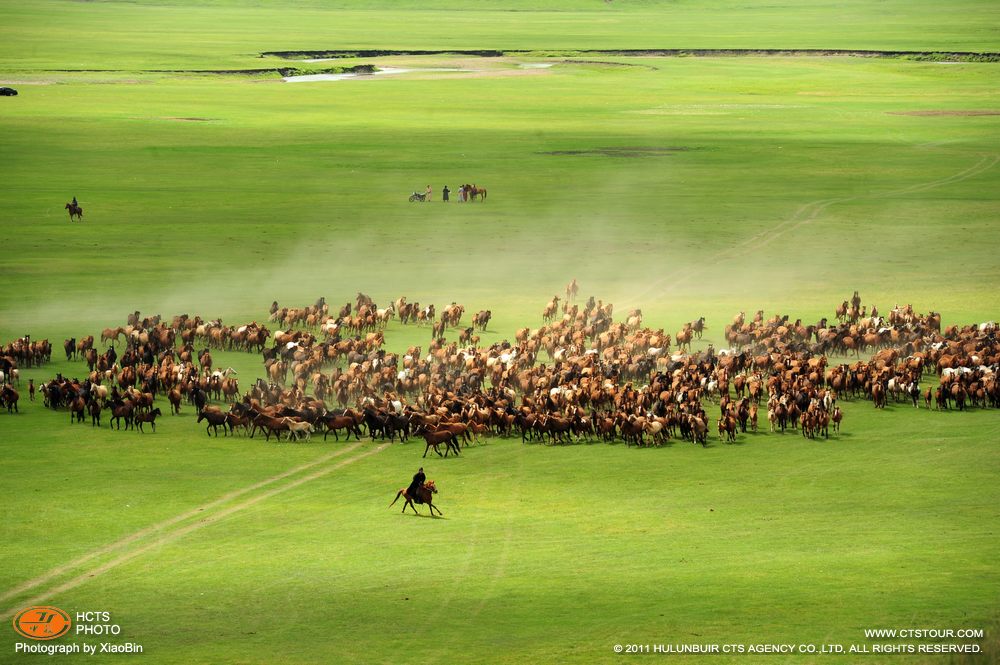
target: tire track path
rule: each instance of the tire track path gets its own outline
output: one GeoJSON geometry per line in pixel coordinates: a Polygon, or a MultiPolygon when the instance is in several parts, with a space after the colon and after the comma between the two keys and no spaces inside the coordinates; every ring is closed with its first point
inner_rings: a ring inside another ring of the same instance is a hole
{"type": "Polygon", "coordinates": [[[243,496],[356,450],[362,444],[357,443],[247,487],[227,494],[209,503],[136,532],[104,547],[100,548],[3,593],[0,603],[29,590],[46,584],[64,574],[81,568],[95,559],[121,550],[155,532],[167,530],[164,534],[109,561],[79,575],[66,582],[50,588],[0,614],[0,620],[5,620],[25,606],[38,604],[53,596],[76,587],[90,579],[104,573],[153,549],[174,541],[194,531],[216,523],[229,516],[277,495],[329,474],[343,467],[380,452],[389,445],[383,444],[375,448],[318,470],[253,496],[216,512],[212,512],[195,523],[171,530],[177,524],[243,496]]]}

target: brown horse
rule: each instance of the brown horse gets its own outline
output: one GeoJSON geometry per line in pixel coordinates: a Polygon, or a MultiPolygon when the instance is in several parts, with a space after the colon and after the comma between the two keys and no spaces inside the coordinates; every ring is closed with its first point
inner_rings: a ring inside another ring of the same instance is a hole
{"type": "Polygon", "coordinates": [[[443,457],[447,457],[448,452],[454,451],[455,455],[459,455],[459,445],[457,439],[458,433],[445,429],[434,431],[428,431],[425,427],[420,433],[425,439],[427,443],[423,457],[425,457],[431,448],[440,456],[442,455],[438,447],[442,444],[446,444],[446,449],[443,457]]]}
{"type": "Polygon", "coordinates": [[[432,500],[432,496],[438,492],[433,480],[424,483],[423,485],[417,492],[418,497],[410,497],[408,494],[408,488],[403,488],[399,490],[394,500],[390,505],[390,507],[395,504],[402,495],[406,499],[402,512],[405,513],[407,506],[413,509],[414,513],[419,515],[415,508],[413,498],[419,498],[421,502],[427,504],[430,510],[430,514],[433,518],[435,510],[439,515],[443,516],[440,510],[433,505],[432,500]]]}
{"type": "Polygon", "coordinates": [[[83,213],[83,209],[79,205],[75,205],[72,203],[67,203],[64,208],[69,211],[70,220],[73,221],[74,216],[78,217],[79,221],[82,221],[83,213]]]}
{"type": "Polygon", "coordinates": [[[575,300],[577,297],[579,288],[577,282],[576,278],[573,278],[571,282],[566,286],[566,300],[568,301],[575,300]]]}
{"type": "Polygon", "coordinates": [[[149,422],[154,434],[156,430],[155,419],[159,416],[163,414],[159,408],[156,408],[151,411],[141,414],[136,414],[134,418],[134,423],[138,425],[138,430],[142,433],[144,433],[143,424],[149,422]]]}

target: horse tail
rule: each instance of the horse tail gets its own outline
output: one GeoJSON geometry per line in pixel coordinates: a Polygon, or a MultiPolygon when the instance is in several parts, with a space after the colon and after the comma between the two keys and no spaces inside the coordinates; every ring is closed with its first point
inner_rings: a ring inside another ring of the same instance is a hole
{"type": "Polygon", "coordinates": [[[391,504],[390,502],[390,507],[396,503],[400,497],[404,494],[405,490],[401,489],[402,490],[399,490],[395,498],[391,504]]]}

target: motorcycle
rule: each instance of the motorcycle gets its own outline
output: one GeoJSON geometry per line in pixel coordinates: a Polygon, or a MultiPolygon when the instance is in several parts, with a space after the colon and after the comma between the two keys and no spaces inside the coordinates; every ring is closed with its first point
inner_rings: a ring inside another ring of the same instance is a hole
{"type": "Polygon", "coordinates": [[[419,201],[423,202],[427,200],[427,196],[426,193],[413,192],[409,198],[409,202],[415,202],[419,201]]]}

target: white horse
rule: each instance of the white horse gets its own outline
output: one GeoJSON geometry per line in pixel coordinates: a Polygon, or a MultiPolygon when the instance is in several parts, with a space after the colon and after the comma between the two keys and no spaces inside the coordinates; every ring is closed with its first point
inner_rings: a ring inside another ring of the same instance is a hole
{"type": "Polygon", "coordinates": [[[307,422],[299,422],[287,417],[281,419],[288,425],[289,431],[289,440],[294,436],[296,440],[301,440],[299,436],[301,433],[304,437],[304,440],[308,441],[311,440],[311,434],[315,429],[311,423],[307,422]]]}

